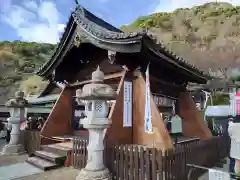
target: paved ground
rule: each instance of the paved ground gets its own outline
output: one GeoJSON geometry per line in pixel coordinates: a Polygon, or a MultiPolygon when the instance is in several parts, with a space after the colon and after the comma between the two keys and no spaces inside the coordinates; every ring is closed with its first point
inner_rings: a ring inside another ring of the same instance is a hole
{"type": "MultiPolygon", "coordinates": [[[[222,170],[220,171],[228,172],[229,164],[229,160],[227,157],[227,162],[228,163],[224,164],[223,168],[215,167],[212,169],[222,170]]],[[[207,173],[206,173],[201,177],[200,176],[199,180],[209,180],[208,176],[210,175],[207,173]]]]}
{"type": "Polygon", "coordinates": [[[79,170],[72,168],[62,168],[60,169],[53,170],[51,171],[47,171],[42,173],[29,176],[15,179],[13,180],[76,180],[76,177],[79,171],[79,170]]]}
{"type": "MultiPolygon", "coordinates": [[[[28,155],[26,154],[18,156],[4,156],[0,155],[0,167],[9,165],[18,163],[23,162],[27,159],[28,155]]],[[[1,139],[0,140],[0,153],[2,149],[2,147],[6,144],[5,140],[1,139]]]]}
{"type": "Polygon", "coordinates": [[[42,170],[31,165],[25,162],[21,163],[19,163],[6,166],[4,166],[0,167],[0,180],[12,180],[17,178],[29,176],[35,174],[37,174],[43,172],[42,170]]]}
{"type": "MultiPolygon", "coordinates": [[[[79,170],[72,168],[62,168],[50,171],[44,172],[40,171],[42,170],[37,169],[32,166],[25,163],[24,163],[28,156],[27,154],[23,154],[25,155],[15,156],[4,156],[0,155],[0,180],[29,180],[60,180],[58,179],[65,180],[75,180],[79,170]],[[16,175],[21,173],[22,178],[17,178],[13,178],[18,176],[16,175]],[[24,173],[22,169],[22,167],[25,171],[24,173]],[[33,174],[34,175],[29,175],[29,174],[33,174]]],[[[0,139],[0,153],[2,149],[2,147],[6,144],[5,140],[1,139],[0,139]]]]}

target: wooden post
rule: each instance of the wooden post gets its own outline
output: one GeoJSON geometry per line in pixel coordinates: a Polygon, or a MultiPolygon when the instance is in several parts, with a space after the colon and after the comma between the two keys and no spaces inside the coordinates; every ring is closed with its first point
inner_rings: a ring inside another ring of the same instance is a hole
{"type": "Polygon", "coordinates": [[[180,93],[179,102],[179,114],[183,119],[183,133],[185,136],[192,137],[198,137],[203,140],[212,138],[212,134],[211,133],[200,114],[200,113],[197,109],[189,93],[190,92],[185,91],[185,92],[180,93]]]}
{"type": "Polygon", "coordinates": [[[123,73],[117,89],[118,96],[115,103],[112,106],[109,114],[109,118],[112,119],[112,123],[111,127],[106,130],[105,139],[107,142],[108,146],[120,144],[131,144],[133,143],[132,132],[132,127],[123,127],[123,115],[124,91],[124,82],[126,74],[126,71],[123,72],[125,73],[123,73]]]}
{"type": "Polygon", "coordinates": [[[154,145],[157,149],[161,149],[163,151],[174,148],[171,138],[165,127],[162,117],[152,97],[152,95],[150,100],[151,104],[152,124],[153,125],[154,133],[149,134],[144,131],[144,118],[145,90],[145,81],[141,73],[137,72],[136,77],[133,81],[133,143],[136,144],[140,144],[145,145],[149,147],[153,147],[152,146],[153,139],[155,139],[154,145]]]}

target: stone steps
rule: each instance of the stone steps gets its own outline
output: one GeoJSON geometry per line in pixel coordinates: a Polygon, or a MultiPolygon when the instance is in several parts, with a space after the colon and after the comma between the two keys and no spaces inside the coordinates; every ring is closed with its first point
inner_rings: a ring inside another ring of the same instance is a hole
{"type": "Polygon", "coordinates": [[[41,158],[40,157],[32,156],[33,157],[29,157],[26,161],[28,163],[32,165],[45,171],[48,170],[54,169],[58,167],[61,167],[61,165],[57,164],[41,158]]]}
{"type": "Polygon", "coordinates": [[[49,145],[45,145],[41,146],[41,150],[35,152],[30,156],[26,162],[45,171],[53,169],[64,166],[65,160],[66,160],[68,155],[71,150],[70,148],[60,146],[59,144],[51,144],[49,145]]]}
{"type": "Polygon", "coordinates": [[[42,150],[46,151],[51,152],[62,155],[67,156],[68,154],[72,149],[70,148],[65,147],[61,146],[57,143],[58,144],[43,145],[41,147],[42,150]]]}
{"type": "Polygon", "coordinates": [[[64,165],[64,161],[66,160],[66,156],[58,154],[52,152],[44,151],[36,151],[35,153],[34,151],[34,155],[37,157],[40,157],[41,158],[49,161],[55,163],[64,165]]]}

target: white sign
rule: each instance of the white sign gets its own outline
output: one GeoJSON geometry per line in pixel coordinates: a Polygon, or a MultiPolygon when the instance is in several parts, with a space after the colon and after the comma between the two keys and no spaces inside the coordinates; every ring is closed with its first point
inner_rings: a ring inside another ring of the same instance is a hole
{"type": "Polygon", "coordinates": [[[230,152],[230,156],[235,159],[240,159],[240,142],[238,142],[234,139],[231,139],[231,145],[230,152]]]}
{"type": "Polygon", "coordinates": [[[150,89],[149,72],[149,64],[146,71],[146,83],[145,98],[145,111],[144,122],[145,132],[147,132],[151,133],[152,131],[151,111],[150,98],[151,94],[150,89]]]}
{"type": "Polygon", "coordinates": [[[175,104],[175,100],[173,99],[161,96],[158,96],[154,95],[153,98],[154,101],[157,106],[164,106],[171,107],[174,102],[175,104]]]}
{"type": "Polygon", "coordinates": [[[230,175],[229,173],[218,170],[213,169],[209,169],[208,173],[209,171],[209,180],[230,180],[230,175]]]}
{"type": "Polygon", "coordinates": [[[77,117],[81,117],[85,115],[85,111],[81,110],[75,110],[74,112],[74,116],[77,117]]]}
{"type": "Polygon", "coordinates": [[[123,119],[123,127],[131,127],[132,125],[132,82],[126,81],[124,81],[124,107],[123,114],[124,112],[123,119]]]}
{"type": "Polygon", "coordinates": [[[180,116],[176,115],[172,117],[171,120],[171,133],[182,133],[182,118],[180,116]]]}

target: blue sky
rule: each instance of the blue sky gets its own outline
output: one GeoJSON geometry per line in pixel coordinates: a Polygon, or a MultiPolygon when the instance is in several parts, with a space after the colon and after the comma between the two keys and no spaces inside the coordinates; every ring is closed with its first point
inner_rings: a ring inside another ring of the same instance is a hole
{"type": "MultiPolygon", "coordinates": [[[[75,4],[74,0],[0,0],[0,41],[5,40],[11,41],[15,40],[32,41],[38,42],[57,43],[66,23],[71,12],[75,8],[75,4]]],[[[168,12],[180,7],[189,7],[209,2],[209,0],[79,0],[79,3],[97,16],[118,27],[124,24],[128,24],[130,23],[139,16],[162,11],[168,12]]],[[[223,2],[229,2],[235,5],[240,5],[240,0],[220,0],[223,2]]]]}

